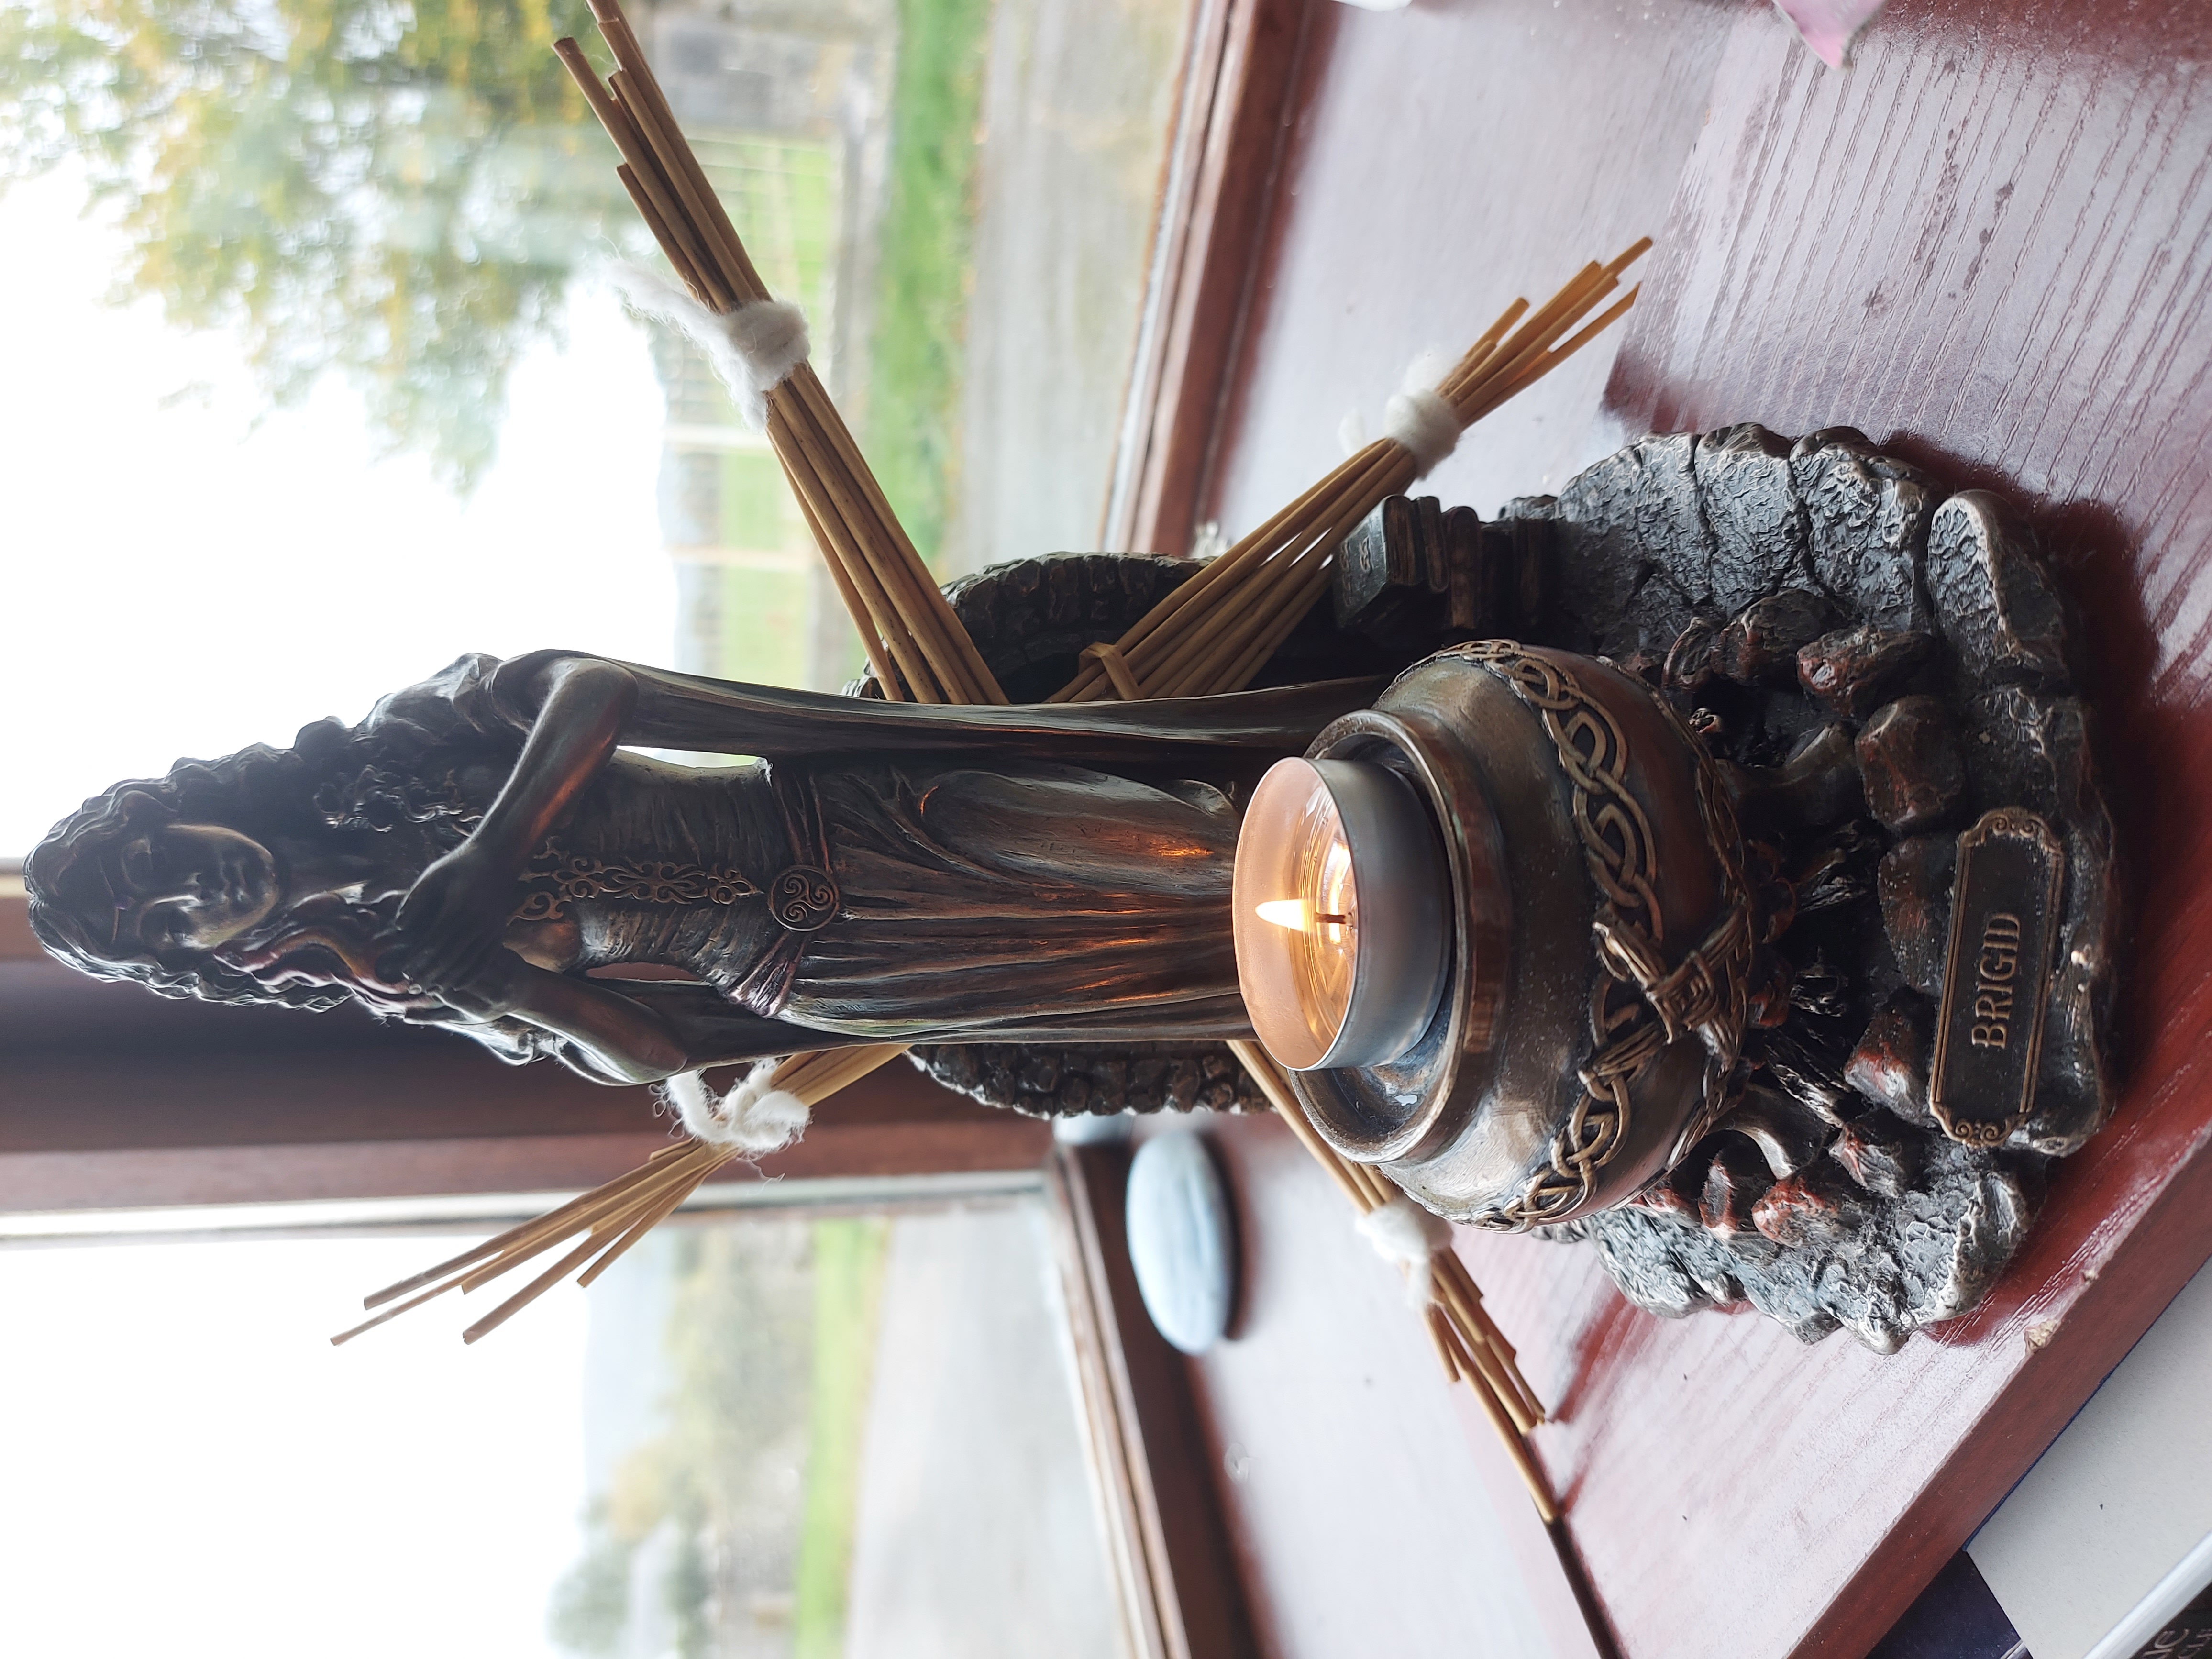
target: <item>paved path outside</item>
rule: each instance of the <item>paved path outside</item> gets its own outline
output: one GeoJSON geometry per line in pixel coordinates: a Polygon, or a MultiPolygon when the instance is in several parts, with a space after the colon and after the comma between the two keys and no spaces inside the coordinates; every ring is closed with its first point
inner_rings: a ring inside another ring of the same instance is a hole
{"type": "Polygon", "coordinates": [[[1048,551],[1097,546],[1142,301],[1176,79],[1183,0],[1000,0],[994,19],[984,96],[957,513],[947,535],[948,574],[1048,551]]]}
{"type": "Polygon", "coordinates": [[[848,1659],[1115,1659],[1119,1631],[1060,1340],[1043,1218],[1033,1205],[902,1217],[894,1223],[886,1270],[875,1376],[868,1413],[848,1604],[848,1659]]]}

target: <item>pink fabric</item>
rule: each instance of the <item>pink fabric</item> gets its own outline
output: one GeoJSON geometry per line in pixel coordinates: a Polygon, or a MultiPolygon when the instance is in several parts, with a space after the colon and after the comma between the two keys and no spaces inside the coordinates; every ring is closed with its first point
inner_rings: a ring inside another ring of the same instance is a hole
{"type": "Polygon", "coordinates": [[[1808,46],[1831,67],[1841,68],[1852,42],[1881,9],[1884,0],[1775,0],[1778,9],[1789,19],[1808,46]]]}

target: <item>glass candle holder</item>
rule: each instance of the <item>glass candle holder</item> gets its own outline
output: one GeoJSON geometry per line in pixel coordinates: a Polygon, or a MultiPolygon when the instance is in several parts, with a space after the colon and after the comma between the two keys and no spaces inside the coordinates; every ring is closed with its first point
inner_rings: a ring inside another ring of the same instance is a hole
{"type": "Polygon", "coordinates": [[[1450,941],[1450,879],[1426,808],[1410,784],[1386,767],[1360,762],[1293,759],[1273,766],[1256,787],[1242,823],[1233,878],[1234,931],[1240,986],[1260,1042],[1280,1065],[1298,1071],[1385,1063],[1406,1053],[1425,1031],[1443,990],[1450,941]]]}

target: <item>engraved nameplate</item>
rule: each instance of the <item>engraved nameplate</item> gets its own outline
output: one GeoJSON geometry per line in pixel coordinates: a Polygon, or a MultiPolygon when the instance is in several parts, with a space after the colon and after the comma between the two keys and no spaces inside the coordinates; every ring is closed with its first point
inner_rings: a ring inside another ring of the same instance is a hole
{"type": "Polygon", "coordinates": [[[1989,812],[1960,836],[1952,902],[1952,922],[1930,1080],[1930,1107],[1950,1138],[1972,1146],[1997,1144],[2025,1120],[2033,1101],[2065,864],[2063,846],[2039,816],[2009,806],[1989,812]]]}

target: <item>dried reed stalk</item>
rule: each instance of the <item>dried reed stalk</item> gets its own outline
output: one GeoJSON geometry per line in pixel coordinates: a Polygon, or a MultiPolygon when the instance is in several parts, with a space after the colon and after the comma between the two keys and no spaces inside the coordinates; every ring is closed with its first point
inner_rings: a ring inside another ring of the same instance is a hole
{"type": "MultiPolygon", "coordinates": [[[[1085,652],[1083,670],[1052,701],[1200,695],[1242,690],[1323,594],[1334,548],[1382,500],[1413,482],[1418,465],[1409,450],[1386,438],[1367,446],[1172,593],[1118,641],[1085,652]]],[[[908,538],[811,366],[803,365],[768,394],[768,434],[886,696],[937,703],[1006,702],[1004,694],[908,538]]],[[[617,173],[680,278],[699,302],[723,313],[769,295],[674,118],[617,0],[589,0],[618,69],[603,85],[573,39],[555,46],[624,160],[617,173]]],[[[688,1137],[604,1186],[364,1300],[375,1316],[331,1340],[339,1344],[455,1288],[468,1292],[582,1235],[565,1254],[463,1334],[474,1343],[572,1273],[587,1285],[736,1153],[688,1137]]],[[[1568,333],[1618,287],[1619,273],[1650,246],[1646,238],[1607,265],[1591,264],[1535,313],[1516,300],[1438,386],[1465,428],[1560,363],[1628,308],[1633,289],[1574,334],[1568,333]]],[[[1548,1524],[1559,1511],[1525,1437],[1544,1414],[1462,1262],[1449,1250],[1435,1258],[1425,1325],[1448,1377],[1469,1384],[1548,1524]]],[[[1306,1148],[1364,1215],[1400,1196],[1378,1172],[1341,1158],[1310,1127],[1281,1072],[1255,1043],[1231,1045],[1306,1148]]],[[[779,1061],[773,1084],[812,1105],[905,1051],[890,1044],[793,1054],[779,1061]]]]}
{"type": "MultiPolygon", "coordinates": [[[[1558,1519],[1558,1507],[1526,1437],[1544,1414],[1517,1366],[1516,1357],[1481,1306],[1480,1293],[1457,1253],[1446,1249],[1431,1258],[1430,1300],[1423,1311],[1425,1323],[1448,1380],[1467,1382],[1514,1462],[1539,1512],[1547,1524],[1558,1519]]],[[[1229,1046],[1301,1143],[1363,1216],[1404,1196],[1378,1170],[1346,1159],[1318,1135],[1295,1097],[1288,1077],[1256,1042],[1232,1042],[1229,1046]]]]}
{"type": "MultiPolygon", "coordinates": [[[[451,1291],[472,1291],[582,1235],[568,1253],[463,1333],[465,1341],[476,1342],[574,1272],[580,1285],[588,1285],[711,1176],[741,1152],[688,1136],[655,1152],[646,1164],[580,1196],[365,1298],[364,1309],[385,1310],[330,1340],[337,1346],[451,1291]]],[[[902,1044],[875,1044],[794,1055],[778,1062],[773,1083],[811,1107],[904,1052],[902,1044]]]]}
{"type": "MultiPolygon", "coordinates": [[[[1203,573],[1176,589],[1114,642],[1113,659],[1092,655],[1053,702],[1078,702],[1130,696],[1131,683],[1146,697],[1243,689],[1321,597],[1335,548],[1384,498],[1408,488],[1419,471],[1414,453],[1388,437],[1365,446],[1285,508],[1211,562],[1203,573]]],[[[1533,311],[1517,300],[1455,365],[1436,388],[1464,428],[1561,363],[1626,312],[1636,295],[1632,289],[1577,331],[1577,326],[1620,288],[1620,274],[1651,246],[1644,238],[1607,264],[1589,264],[1545,305],[1533,311]]]]}
{"type": "MultiPolygon", "coordinates": [[[[933,703],[1006,703],[1006,696],[891,511],[874,476],[811,366],[804,363],[767,394],[767,431],[888,697],[933,703]]],[[[676,273],[700,305],[722,314],[770,297],[675,118],[617,0],[589,0],[601,33],[618,67],[603,83],[573,38],[554,46],[622,157],[617,173],[676,273]]]]}

